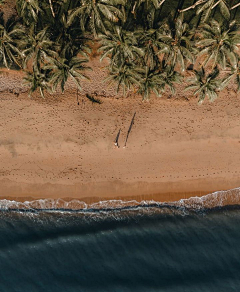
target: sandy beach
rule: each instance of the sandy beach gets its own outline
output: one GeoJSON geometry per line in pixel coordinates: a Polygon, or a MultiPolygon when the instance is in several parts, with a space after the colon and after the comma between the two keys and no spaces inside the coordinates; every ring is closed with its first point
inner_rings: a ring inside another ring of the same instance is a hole
{"type": "Polygon", "coordinates": [[[102,65],[93,59],[95,69],[90,74],[91,79],[83,83],[83,89],[77,105],[75,88],[70,84],[63,95],[59,93],[42,98],[36,94],[30,99],[21,82],[22,73],[5,70],[0,79],[0,187],[0,197],[22,200],[33,198],[76,198],[88,202],[112,198],[120,198],[127,201],[132,198],[145,199],[154,199],[160,201],[172,201],[197,195],[201,196],[215,191],[240,187],[240,111],[239,96],[231,88],[220,93],[219,98],[213,103],[206,101],[201,105],[197,105],[197,99],[188,93],[183,92],[184,84],[179,87],[177,96],[172,97],[167,93],[161,98],[152,97],[149,102],[142,102],[141,98],[132,93],[125,98],[115,95],[113,87],[108,87],[101,82],[105,75],[102,65]],[[85,97],[85,93],[94,94],[101,99],[102,104],[93,104],[85,97]],[[136,115],[125,149],[124,146],[130,124],[135,111],[136,115]],[[119,148],[113,144],[120,129],[119,148]]]}

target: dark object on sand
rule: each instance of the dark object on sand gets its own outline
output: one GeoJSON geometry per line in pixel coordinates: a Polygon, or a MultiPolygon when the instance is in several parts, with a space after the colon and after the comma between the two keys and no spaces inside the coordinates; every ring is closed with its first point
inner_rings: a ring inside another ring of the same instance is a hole
{"type": "Polygon", "coordinates": [[[121,128],[120,128],[116,137],[115,142],[114,140],[115,147],[116,145],[119,149],[119,145],[118,142],[121,130],[121,128]]]}
{"type": "Polygon", "coordinates": [[[88,94],[86,94],[86,97],[93,103],[102,104],[103,103],[99,98],[95,98],[92,96],[88,94]]]}
{"type": "Polygon", "coordinates": [[[187,70],[188,70],[192,71],[194,68],[194,64],[190,64],[187,68],[187,70]]]}
{"type": "Polygon", "coordinates": [[[136,111],[134,114],[130,125],[129,128],[125,142],[124,147],[126,147],[126,144],[130,133],[133,125],[134,124],[134,120],[136,113],[136,111]]]}
{"type": "Polygon", "coordinates": [[[80,103],[79,102],[78,89],[77,87],[77,102],[78,106],[80,103]]]}

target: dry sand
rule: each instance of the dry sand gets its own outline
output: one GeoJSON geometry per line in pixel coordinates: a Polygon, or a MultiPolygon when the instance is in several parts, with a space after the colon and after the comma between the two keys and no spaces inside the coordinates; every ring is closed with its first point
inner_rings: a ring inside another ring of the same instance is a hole
{"type": "Polygon", "coordinates": [[[95,71],[90,73],[91,80],[84,83],[83,93],[97,93],[103,102],[101,105],[91,103],[84,95],[80,97],[80,105],[76,101],[76,89],[70,84],[64,95],[56,94],[43,100],[37,94],[30,99],[21,84],[21,73],[10,71],[0,75],[0,197],[22,200],[27,197],[36,198],[76,198],[88,202],[97,201],[109,198],[120,198],[126,200],[135,197],[139,199],[154,199],[160,201],[171,201],[196,195],[202,195],[215,191],[240,187],[240,105],[239,98],[233,89],[225,90],[214,103],[206,102],[199,107],[196,99],[189,94],[187,99],[182,87],[176,97],[169,98],[169,93],[159,99],[152,97],[149,102],[142,102],[140,98],[131,94],[126,98],[114,97],[113,89],[102,84],[105,73],[100,64],[95,59],[95,71]],[[135,121],[127,143],[127,147],[123,148],[129,126],[134,112],[136,112],[135,121]],[[119,129],[121,129],[118,149],[113,145],[119,129]]]}

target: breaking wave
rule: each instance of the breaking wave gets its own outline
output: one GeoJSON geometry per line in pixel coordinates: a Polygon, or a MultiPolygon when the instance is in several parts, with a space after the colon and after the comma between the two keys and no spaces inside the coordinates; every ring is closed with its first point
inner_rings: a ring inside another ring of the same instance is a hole
{"type": "Polygon", "coordinates": [[[199,197],[191,197],[187,199],[180,199],[179,201],[167,202],[159,202],[151,200],[142,201],[132,200],[128,201],[118,200],[109,200],[88,204],[80,200],[74,199],[68,201],[63,199],[39,199],[31,201],[18,202],[18,201],[4,199],[0,200],[0,210],[3,211],[19,210],[24,211],[59,211],[90,212],[116,211],[127,210],[133,210],[157,208],[158,209],[165,209],[167,208],[185,211],[187,210],[198,211],[204,209],[209,209],[233,205],[240,205],[240,187],[225,191],[218,191],[199,197]]]}

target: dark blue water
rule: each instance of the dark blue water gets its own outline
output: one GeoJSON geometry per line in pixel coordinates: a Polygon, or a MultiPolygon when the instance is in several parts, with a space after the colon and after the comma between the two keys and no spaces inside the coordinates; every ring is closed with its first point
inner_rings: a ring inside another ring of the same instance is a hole
{"type": "Polygon", "coordinates": [[[32,292],[36,291],[57,292],[82,292],[86,291],[109,292],[134,292],[168,291],[181,292],[240,291],[240,210],[238,206],[225,208],[186,210],[170,207],[145,207],[131,209],[103,210],[93,210],[77,212],[32,211],[0,211],[0,291],[8,292],[32,292]]]}

